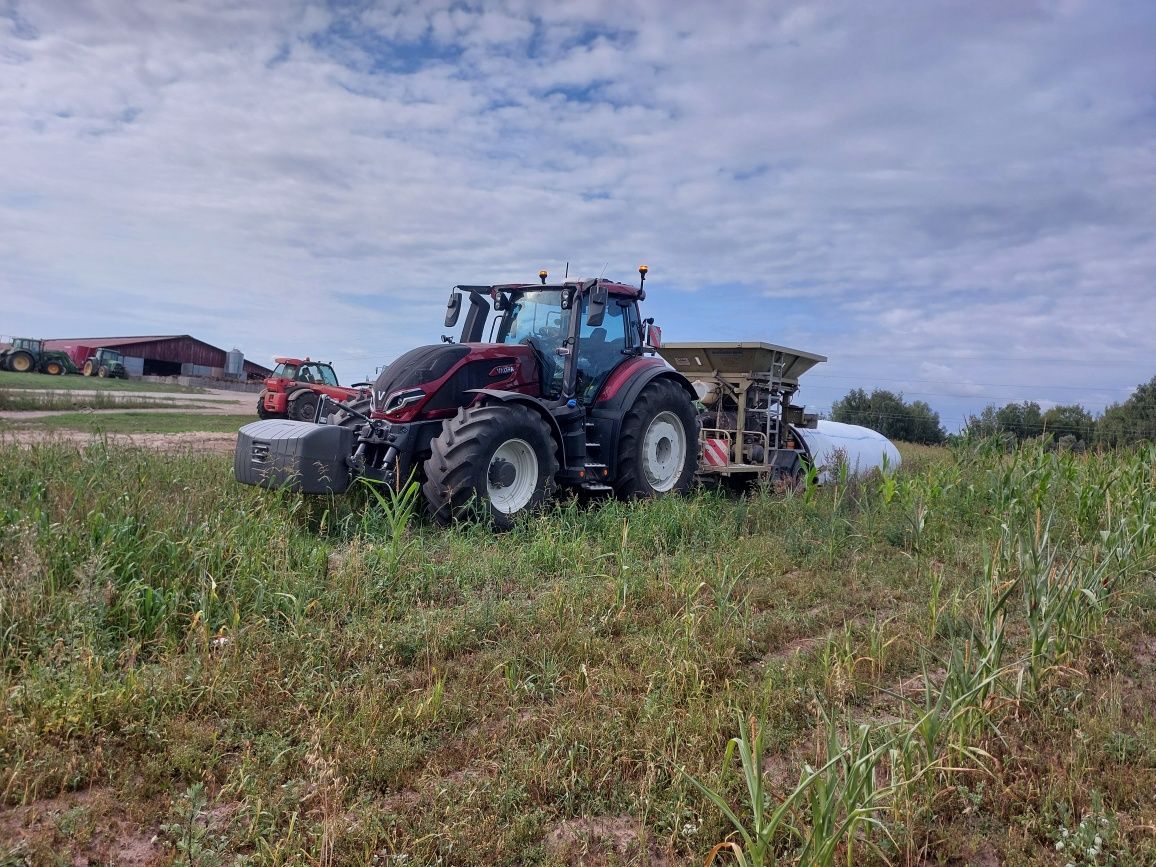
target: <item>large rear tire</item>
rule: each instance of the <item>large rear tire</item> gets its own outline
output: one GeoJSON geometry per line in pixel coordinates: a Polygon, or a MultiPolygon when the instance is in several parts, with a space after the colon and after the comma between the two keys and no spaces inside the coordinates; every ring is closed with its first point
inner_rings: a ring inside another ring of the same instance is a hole
{"type": "Polygon", "coordinates": [[[646,386],[624,418],[619,441],[617,478],[614,484],[616,494],[622,498],[652,497],[672,493],[683,493],[691,489],[698,460],[698,421],[691,398],[678,384],[668,379],[660,379],[646,386]]]}
{"type": "Polygon", "coordinates": [[[35,368],[35,359],[29,352],[19,350],[9,355],[7,361],[8,369],[14,372],[32,372],[35,368]]]}
{"type": "Polygon", "coordinates": [[[84,377],[92,377],[96,372],[96,367],[93,361],[85,361],[82,372],[84,377]]]}
{"type": "Polygon", "coordinates": [[[432,516],[443,525],[475,513],[487,520],[497,530],[512,528],[519,516],[539,510],[551,499],[557,485],[555,477],[558,471],[555,442],[546,421],[533,408],[516,404],[493,404],[460,409],[455,417],[444,422],[441,434],[431,442],[432,455],[424,464],[426,480],[422,488],[432,516]]]}
{"type": "Polygon", "coordinates": [[[97,372],[97,376],[102,379],[109,378],[110,371],[107,365],[101,365],[97,372]]]}

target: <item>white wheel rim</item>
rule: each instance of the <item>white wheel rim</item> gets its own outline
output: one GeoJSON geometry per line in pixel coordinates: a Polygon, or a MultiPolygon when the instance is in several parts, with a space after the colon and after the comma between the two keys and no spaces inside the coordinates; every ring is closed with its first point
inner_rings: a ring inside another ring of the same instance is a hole
{"type": "Polygon", "coordinates": [[[488,498],[494,509],[504,514],[513,514],[526,507],[531,500],[537,487],[538,475],[538,462],[534,451],[530,444],[521,439],[512,439],[505,442],[494,452],[486,472],[488,498]],[[504,464],[512,465],[514,473],[513,480],[508,484],[504,485],[494,480],[495,473],[504,464]]]}
{"type": "Polygon", "coordinates": [[[642,469],[647,482],[654,491],[665,492],[672,489],[682,474],[687,450],[687,443],[684,429],[677,415],[668,410],[660,413],[652,420],[645,433],[642,446],[642,469]]]}

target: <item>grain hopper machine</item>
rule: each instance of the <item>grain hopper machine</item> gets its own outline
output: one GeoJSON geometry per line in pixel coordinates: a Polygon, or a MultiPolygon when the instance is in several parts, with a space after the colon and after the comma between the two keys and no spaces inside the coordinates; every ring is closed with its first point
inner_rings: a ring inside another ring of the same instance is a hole
{"type": "Polygon", "coordinates": [[[690,380],[699,396],[701,432],[700,475],[730,477],[737,481],[798,482],[808,462],[819,468],[821,481],[829,477],[829,469],[840,461],[846,461],[853,472],[900,465],[898,451],[885,437],[867,428],[820,420],[794,403],[801,376],[818,364],[827,360],[825,356],[764,342],[665,342],[658,350],[664,360],[690,380]]]}

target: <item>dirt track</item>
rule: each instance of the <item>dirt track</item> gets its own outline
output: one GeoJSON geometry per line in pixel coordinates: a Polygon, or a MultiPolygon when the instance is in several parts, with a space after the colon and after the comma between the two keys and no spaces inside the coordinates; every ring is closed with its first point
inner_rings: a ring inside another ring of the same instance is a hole
{"type": "MultiPolygon", "coordinates": [[[[129,410],[135,412],[187,412],[191,414],[236,414],[255,413],[258,396],[254,393],[216,389],[208,390],[202,393],[180,393],[137,391],[118,392],[86,390],[50,389],[43,392],[71,399],[76,405],[68,409],[54,410],[20,410],[0,411],[0,418],[17,419],[30,419],[57,415],[67,412],[117,413],[129,410]],[[159,402],[157,406],[144,408],[128,407],[123,408],[111,407],[90,410],[84,405],[95,394],[100,394],[103,400],[122,400],[128,402],[136,400],[150,400],[159,402]]],[[[18,394],[27,390],[9,390],[9,394],[18,394]]]]}

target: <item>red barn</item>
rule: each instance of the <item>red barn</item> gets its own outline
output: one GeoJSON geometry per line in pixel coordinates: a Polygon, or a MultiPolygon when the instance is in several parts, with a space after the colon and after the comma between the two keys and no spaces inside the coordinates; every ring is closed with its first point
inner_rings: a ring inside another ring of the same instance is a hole
{"type": "MultiPolygon", "coordinates": [[[[189,335],[155,335],[151,336],[129,336],[58,338],[45,341],[45,348],[71,350],[83,347],[91,349],[104,348],[117,350],[124,356],[126,368],[130,376],[152,375],[171,376],[181,375],[192,376],[223,377],[230,366],[230,353],[189,335]]],[[[241,365],[246,379],[261,378],[271,375],[271,370],[263,366],[243,359],[241,365]]]]}

